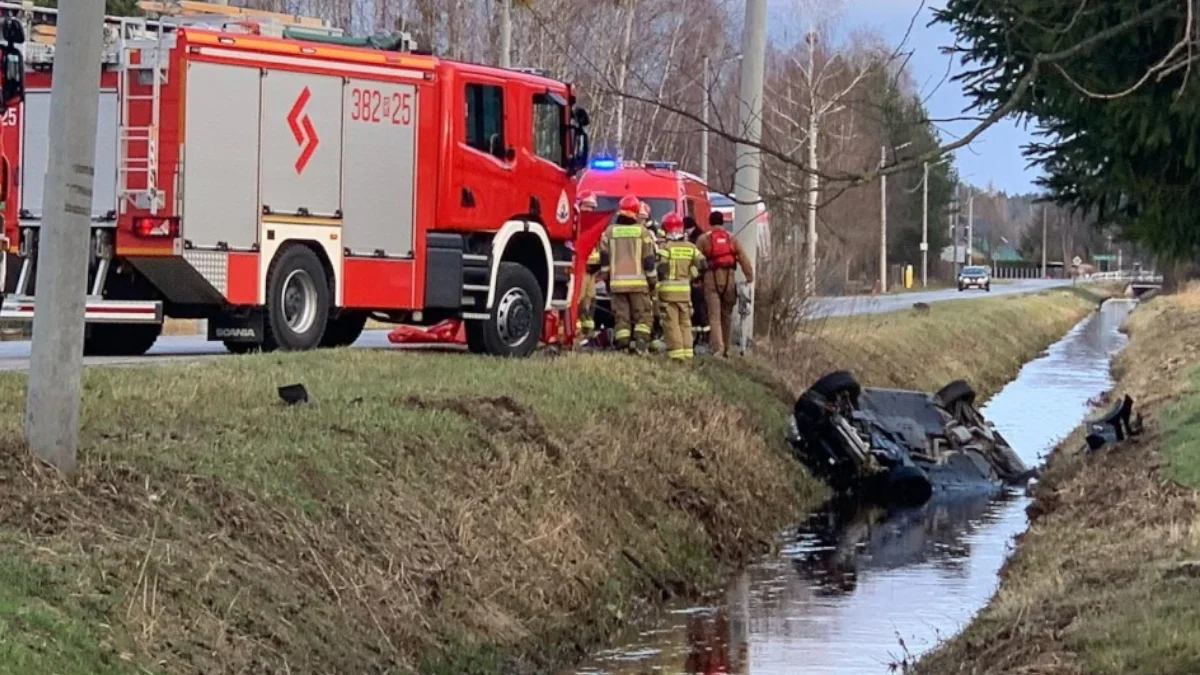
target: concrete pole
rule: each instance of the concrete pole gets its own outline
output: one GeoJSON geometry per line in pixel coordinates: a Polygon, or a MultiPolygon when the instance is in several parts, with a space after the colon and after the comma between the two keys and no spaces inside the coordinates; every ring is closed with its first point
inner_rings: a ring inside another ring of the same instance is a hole
{"type": "Polygon", "coordinates": [[[1048,241],[1047,236],[1047,215],[1046,206],[1043,204],[1042,215],[1042,235],[1041,276],[1043,279],[1047,278],[1047,245],[1048,241]]]}
{"type": "Polygon", "coordinates": [[[973,200],[975,195],[972,190],[968,187],[968,207],[967,230],[966,255],[967,265],[973,265],[973,200]]]}
{"type": "Polygon", "coordinates": [[[928,264],[928,211],[929,207],[928,198],[929,188],[928,184],[929,176],[929,163],[924,161],[923,168],[923,219],[921,248],[922,268],[922,287],[927,288],[928,264]]]}
{"type": "MultiPolygon", "coordinates": [[[[887,273],[887,216],[886,205],[887,175],[883,174],[880,181],[881,188],[880,192],[881,200],[880,229],[879,272],[880,292],[886,292],[888,284],[887,273]]],[[[881,152],[880,169],[886,165],[886,146],[881,146],[881,152]]]]}
{"type": "MultiPolygon", "coordinates": [[[[741,132],[749,143],[758,144],[761,137],[766,41],[766,0],[747,0],[744,25],[739,103],[739,124],[741,132]]],[[[758,149],[747,143],[738,143],[736,149],[735,204],[735,223],[738,227],[737,241],[749,258],[752,269],[757,270],[759,188],[761,157],[758,149]]],[[[747,349],[753,329],[753,301],[747,314],[738,313],[738,331],[742,352],[747,349]]],[[[737,281],[745,281],[739,269],[737,281]]]]}
{"type": "Polygon", "coordinates": [[[512,0],[501,0],[501,23],[500,32],[501,43],[500,66],[503,68],[511,68],[512,40],[512,0]]]}
{"type": "Polygon", "coordinates": [[[807,136],[807,162],[809,171],[806,177],[807,187],[807,217],[804,280],[804,289],[805,297],[816,297],[817,262],[817,245],[818,241],[817,222],[819,194],[818,156],[819,129],[817,112],[814,103],[810,101],[807,136]]]}
{"type": "Polygon", "coordinates": [[[702,108],[702,122],[700,156],[700,175],[707,186],[708,180],[709,156],[709,110],[711,98],[710,61],[708,56],[703,57],[703,74],[702,87],[703,91],[702,108]]]}
{"type": "Polygon", "coordinates": [[[104,10],[105,2],[63,2],[59,9],[55,72],[51,94],[49,162],[45,183],[37,285],[37,310],[33,324],[31,357],[24,422],[25,438],[32,452],[64,472],[75,469],[81,401],[82,359],[92,196],[104,10]]]}

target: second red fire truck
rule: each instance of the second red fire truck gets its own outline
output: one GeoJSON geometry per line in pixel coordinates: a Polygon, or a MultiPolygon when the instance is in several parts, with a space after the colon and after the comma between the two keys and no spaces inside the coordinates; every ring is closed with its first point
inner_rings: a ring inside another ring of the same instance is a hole
{"type": "MultiPolygon", "coordinates": [[[[232,352],[348,345],[357,338],[368,318],[427,325],[447,318],[463,318],[470,350],[499,355],[526,355],[541,341],[544,312],[566,312],[572,303],[570,239],[576,230],[574,176],[587,165],[587,119],[568,85],[533,73],[453,62],[410,51],[392,51],[271,35],[259,25],[145,25],[139,34],[123,19],[113,48],[116,57],[103,71],[86,338],[89,354],[141,354],[157,340],[164,317],[207,319],[210,339],[223,341],[232,352]]],[[[0,320],[31,320],[35,311],[40,195],[45,163],[43,140],[53,61],[27,58],[29,99],[22,113],[3,128],[25,145],[4,164],[7,210],[20,198],[19,217],[6,217],[8,276],[0,320]]]]}

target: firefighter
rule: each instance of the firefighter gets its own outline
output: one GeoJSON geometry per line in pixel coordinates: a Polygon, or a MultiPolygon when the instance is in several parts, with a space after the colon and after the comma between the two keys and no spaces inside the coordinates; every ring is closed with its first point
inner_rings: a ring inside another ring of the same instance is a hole
{"type": "MultiPolygon", "coordinates": [[[[640,201],[638,209],[638,222],[649,230],[654,239],[656,250],[661,248],[665,243],[661,227],[651,216],[651,209],[647,201],[640,201]]],[[[661,351],[663,343],[661,339],[662,325],[662,306],[656,290],[652,294],[652,306],[653,314],[651,335],[653,348],[657,351],[661,351]]]]}
{"type": "Polygon", "coordinates": [[[646,353],[651,334],[654,309],[652,295],[657,282],[657,257],[653,236],[638,220],[639,201],[634,195],[627,195],[620,200],[616,220],[606,230],[599,241],[600,265],[608,267],[608,287],[615,323],[615,341],[618,349],[628,348],[631,342],[638,353],[646,353]]]}
{"type": "MultiPolygon", "coordinates": [[[[691,322],[695,346],[708,346],[710,330],[702,275],[701,275],[693,280],[691,287],[691,300],[693,311],[691,322]]],[[[688,241],[695,244],[703,232],[695,218],[691,216],[684,216],[684,223],[688,241]]]]}
{"type": "MultiPolygon", "coordinates": [[[[576,329],[583,343],[587,344],[593,336],[595,328],[595,309],[597,276],[601,271],[599,261],[599,251],[597,246],[590,252],[586,262],[586,271],[582,280],[578,308],[578,321],[576,329]]],[[[594,193],[586,192],[579,195],[578,209],[581,213],[594,211],[598,205],[594,193]]]]}
{"type": "Polygon", "coordinates": [[[735,268],[740,267],[747,283],[753,283],[753,271],[748,258],[732,234],[725,228],[723,215],[713,211],[710,215],[710,230],[698,237],[697,246],[706,259],[708,268],[703,277],[703,284],[709,319],[711,348],[714,355],[727,357],[732,335],[732,311],[737,301],[737,288],[735,280],[735,268]]]}
{"type": "Polygon", "coordinates": [[[685,239],[683,219],[674,211],[664,216],[662,223],[666,242],[658,251],[658,292],[660,297],[662,322],[669,358],[680,360],[693,358],[693,337],[691,327],[691,283],[705,270],[706,260],[696,246],[685,239]]]}

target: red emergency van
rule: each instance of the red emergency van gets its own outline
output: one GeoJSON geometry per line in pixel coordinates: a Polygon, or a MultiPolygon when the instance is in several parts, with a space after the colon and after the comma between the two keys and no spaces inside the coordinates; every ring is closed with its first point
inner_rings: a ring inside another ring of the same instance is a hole
{"type": "Polygon", "coordinates": [[[679,170],[674,162],[661,161],[633,162],[600,157],[592,160],[579,179],[579,190],[593,192],[597,197],[597,210],[614,212],[621,197],[632,193],[649,206],[653,220],[660,223],[665,215],[673,211],[694,218],[702,229],[706,229],[710,210],[709,193],[704,180],[693,174],[679,170]]]}

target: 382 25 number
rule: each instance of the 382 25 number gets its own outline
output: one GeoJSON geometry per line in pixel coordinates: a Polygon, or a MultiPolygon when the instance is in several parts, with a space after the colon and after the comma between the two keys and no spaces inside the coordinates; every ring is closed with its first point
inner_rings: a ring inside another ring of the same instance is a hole
{"type": "Polygon", "coordinates": [[[409,126],[412,122],[412,92],[396,92],[388,94],[376,89],[352,88],[352,105],[351,116],[352,120],[370,123],[401,125],[409,126]]]}

